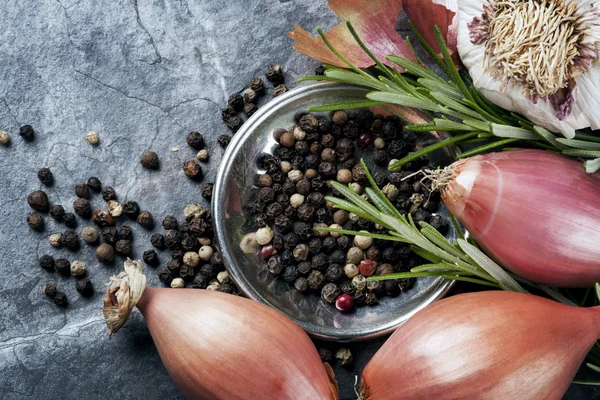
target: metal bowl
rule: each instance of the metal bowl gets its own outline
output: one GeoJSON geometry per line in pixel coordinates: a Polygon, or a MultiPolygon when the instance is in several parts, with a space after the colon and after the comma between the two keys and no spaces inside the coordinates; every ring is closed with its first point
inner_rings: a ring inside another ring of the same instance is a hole
{"type": "MultiPolygon", "coordinates": [[[[307,295],[297,292],[293,286],[273,277],[267,270],[258,249],[246,254],[239,246],[246,232],[241,231],[245,216],[241,207],[248,198],[257,173],[264,172],[258,169],[256,160],[259,155],[272,152],[277,145],[273,137],[273,131],[280,129],[288,129],[293,125],[295,113],[314,106],[337,102],[364,99],[366,90],[351,86],[326,83],[319,83],[294,89],[272,101],[260,109],[247,121],[229,144],[216,179],[212,205],[216,238],[225,266],[243,294],[250,298],[268,305],[286,314],[313,337],[339,341],[352,341],[368,339],[388,334],[419,310],[445,295],[454,283],[442,278],[430,277],[417,279],[412,289],[396,298],[384,297],[377,306],[358,308],[355,312],[347,314],[340,313],[332,305],[324,303],[316,293],[307,295]]],[[[450,151],[441,150],[431,155],[434,164],[445,165],[451,163],[454,158],[450,151]]],[[[440,138],[424,134],[419,136],[419,144],[428,144],[440,138]]],[[[448,236],[454,240],[456,232],[451,231],[448,236]]]]}

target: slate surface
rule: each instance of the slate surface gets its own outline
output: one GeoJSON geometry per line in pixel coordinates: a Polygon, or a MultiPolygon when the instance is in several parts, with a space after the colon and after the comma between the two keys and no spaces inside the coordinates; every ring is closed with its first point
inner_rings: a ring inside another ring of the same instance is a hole
{"type": "MultiPolygon", "coordinates": [[[[291,85],[298,76],[312,72],[318,64],[292,51],[291,40],[284,35],[297,23],[310,28],[333,26],[338,21],[323,0],[278,1],[158,0],[3,0],[0,24],[0,128],[9,131],[13,140],[9,147],[0,147],[0,368],[0,399],[173,399],[184,398],[168,378],[140,314],[135,312],[126,327],[110,340],[100,313],[102,286],[120,266],[102,267],[95,262],[94,249],[84,244],[77,254],[49,247],[47,236],[65,229],[47,217],[44,233],[33,233],[24,222],[29,210],[24,196],[42,187],[35,176],[38,168],[48,166],[54,172],[56,183],[48,192],[51,202],[63,204],[70,212],[75,184],[97,175],[103,183],[115,187],[120,200],[134,199],[158,219],[172,211],[181,216],[185,204],[201,201],[199,184],[188,181],[181,171],[181,162],[196,155],[185,143],[185,134],[192,129],[203,132],[212,158],[204,181],[211,181],[223,151],[216,143],[216,137],[227,132],[218,113],[230,93],[242,90],[253,75],[260,75],[268,63],[280,63],[286,72],[286,81],[291,85]],[[75,291],[74,280],[42,271],[36,261],[44,254],[83,260],[88,264],[91,279],[97,291],[92,299],[81,298],[75,291]],[[57,307],[41,294],[42,284],[55,281],[72,302],[66,311],[57,307]],[[161,162],[160,172],[145,171],[138,163],[138,156],[147,148],[158,152],[161,162]],[[22,124],[32,124],[38,133],[34,143],[26,143],[17,134],[22,124]],[[100,131],[101,145],[93,148],[84,141],[84,133],[89,130],[100,131]]],[[[343,399],[353,399],[352,381],[382,341],[352,346],[356,360],[353,370],[336,369],[343,399]]],[[[149,233],[133,223],[136,257],[149,247],[149,233]]],[[[597,391],[577,386],[569,392],[568,399],[599,398],[597,391]]],[[[159,286],[154,272],[148,273],[150,285],[159,286]]],[[[92,203],[99,208],[104,201],[96,195],[92,203]]],[[[80,222],[78,230],[89,223],[80,222]]]]}

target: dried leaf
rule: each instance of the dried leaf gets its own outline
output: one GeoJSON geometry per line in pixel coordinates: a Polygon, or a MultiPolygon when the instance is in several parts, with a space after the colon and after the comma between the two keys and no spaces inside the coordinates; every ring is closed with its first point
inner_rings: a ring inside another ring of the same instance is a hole
{"type": "MultiPolygon", "coordinates": [[[[411,49],[405,41],[395,29],[398,15],[402,8],[402,0],[329,0],[329,6],[342,20],[351,22],[359,35],[366,45],[380,60],[385,61],[385,57],[390,54],[401,56],[413,61],[415,60],[411,49]]],[[[312,37],[310,33],[296,25],[293,31],[288,33],[288,37],[295,40],[294,50],[327,64],[346,67],[327,47],[319,37],[312,37]]],[[[341,23],[326,33],[328,39],[336,49],[357,67],[365,68],[374,64],[373,60],[363,52],[350,33],[345,24],[341,23]]]]}

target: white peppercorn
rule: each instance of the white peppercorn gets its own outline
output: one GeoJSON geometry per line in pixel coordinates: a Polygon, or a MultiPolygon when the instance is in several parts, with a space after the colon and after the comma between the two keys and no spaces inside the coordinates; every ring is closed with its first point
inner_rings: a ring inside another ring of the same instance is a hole
{"type": "Polygon", "coordinates": [[[359,184],[355,182],[351,183],[351,185],[354,192],[359,195],[363,193],[363,187],[359,184]]]}
{"type": "Polygon", "coordinates": [[[211,240],[205,237],[202,237],[198,238],[198,241],[201,246],[210,246],[211,244],[211,240]]]}
{"type": "MultiPolygon", "coordinates": [[[[362,250],[365,250],[369,248],[373,243],[373,238],[366,236],[355,236],[354,241],[355,246],[362,250]]],[[[368,231],[363,230],[359,232],[369,233],[368,232],[368,231]]]]}
{"type": "Polygon", "coordinates": [[[337,172],[337,176],[336,179],[339,183],[346,184],[351,183],[352,179],[352,173],[350,170],[346,169],[341,169],[337,172]]]}
{"type": "Polygon", "coordinates": [[[352,280],[352,284],[355,288],[356,290],[361,291],[361,292],[366,290],[366,286],[367,282],[365,277],[362,275],[356,275],[352,280]]]}
{"type": "Polygon", "coordinates": [[[228,272],[226,271],[222,271],[217,274],[217,281],[222,284],[224,283],[228,283],[232,280],[231,279],[228,272]]]}
{"type": "Polygon", "coordinates": [[[193,203],[195,204],[190,204],[185,207],[184,210],[184,216],[186,219],[196,217],[201,217],[206,211],[202,205],[193,203]]]}
{"type": "Polygon", "coordinates": [[[211,246],[209,246],[205,245],[200,248],[198,252],[199,257],[201,260],[208,261],[210,260],[214,252],[211,246]]]}
{"type": "Polygon", "coordinates": [[[255,231],[247,234],[241,239],[240,244],[240,248],[244,253],[249,254],[253,254],[258,250],[259,246],[257,242],[256,235],[255,231]]]}
{"type": "Polygon", "coordinates": [[[306,132],[301,128],[299,126],[295,126],[293,132],[293,134],[296,140],[300,141],[304,140],[306,136],[306,132]]]}
{"type": "Polygon", "coordinates": [[[303,175],[301,171],[297,170],[292,170],[288,173],[288,177],[292,183],[296,183],[302,179],[303,175]]]}
{"type": "Polygon", "coordinates": [[[266,226],[267,227],[260,228],[256,233],[256,242],[260,245],[266,245],[271,242],[272,239],[274,235],[274,233],[270,227],[266,226]]]}
{"type": "MultiPolygon", "coordinates": [[[[338,224],[332,224],[328,227],[331,229],[336,229],[340,230],[344,228],[338,224]]],[[[336,238],[342,236],[342,233],[336,232],[330,232],[330,234],[331,236],[336,238]]]]}
{"type": "Polygon", "coordinates": [[[349,264],[353,264],[357,265],[362,261],[363,257],[363,252],[360,248],[356,247],[353,247],[348,250],[347,254],[346,261],[349,264]]]}
{"type": "Polygon", "coordinates": [[[83,229],[81,235],[83,240],[90,244],[96,243],[98,239],[98,232],[96,228],[94,227],[88,226],[83,229]]]}
{"type": "Polygon", "coordinates": [[[375,149],[379,149],[380,150],[385,148],[385,140],[381,138],[376,138],[374,142],[374,145],[375,149]]]}
{"type": "Polygon", "coordinates": [[[354,223],[358,222],[360,218],[359,216],[353,213],[349,213],[349,220],[354,223]]]}
{"type": "Polygon", "coordinates": [[[109,212],[112,217],[120,217],[123,213],[123,209],[122,204],[115,200],[111,200],[107,202],[107,207],[109,212]]]}
{"type": "MultiPolygon", "coordinates": [[[[400,167],[390,168],[389,169],[390,172],[401,172],[402,168],[401,165],[400,167]]],[[[389,161],[388,167],[390,167],[394,164],[400,160],[394,159],[393,159],[389,161]]]]}
{"type": "Polygon", "coordinates": [[[212,290],[216,291],[220,288],[220,284],[216,283],[217,284],[212,283],[214,284],[209,284],[206,289],[208,290],[212,290]]]}
{"type": "Polygon", "coordinates": [[[281,161],[280,165],[281,169],[281,171],[285,174],[289,173],[292,169],[292,166],[290,162],[286,161],[281,161]]]}
{"type": "Polygon", "coordinates": [[[352,363],[353,359],[352,354],[350,350],[346,348],[341,348],[336,352],[335,356],[336,360],[340,366],[346,366],[352,363]]]}
{"type": "Polygon", "coordinates": [[[85,137],[87,142],[92,145],[97,145],[99,142],[99,137],[98,133],[93,131],[90,131],[86,133],[85,137]]]}
{"type": "Polygon", "coordinates": [[[84,275],[86,271],[86,267],[84,262],[80,261],[73,261],[70,267],[70,271],[72,276],[80,276],[84,275]]]}
{"type": "Polygon", "coordinates": [[[61,239],[61,235],[57,233],[53,234],[49,237],[49,242],[51,246],[57,248],[61,246],[62,244],[61,239]]]}
{"type": "Polygon", "coordinates": [[[290,203],[293,208],[297,208],[304,203],[305,196],[301,195],[302,194],[294,193],[290,198],[290,203]]]}
{"type": "Polygon", "coordinates": [[[200,262],[200,257],[198,253],[194,252],[186,252],[183,257],[183,263],[193,268],[197,266],[200,262]]]}
{"type": "Polygon", "coordinates": [[[5,131],[0,130],[0,144],[5,145],[9,143],[10,139],[10,138],[9,134],[5,131]]]}
{"type": "Polygon", "coordinates": [[[209,153],[208,152],[206,149],[201,149],[197,154],[197,159],[202,162],[203,162],[207,161],[209,157],[209,153]]]}
{"type": "Polygon", "coordinates": [[[390,183],[385,186],[382,190],[383,194],[391,201],[395,201],[398,198],[399,194],[399,189],[394,185],[390,183]]]}
{"type": "Polygon", "coordinates": [[[185,283],[183,279],[181,278],[176,278],[172,280],[170,286],[172,288],[183,288],[185,285],[185,283]]]}
{"type": "Polygon", "coordinates": [[[359,270],[357,266],[357,265],[349,263],[347,264],[346,264],[344,268],[344,272],[347,277],[351,279],[353,278],[359,274],[359,270]]]}

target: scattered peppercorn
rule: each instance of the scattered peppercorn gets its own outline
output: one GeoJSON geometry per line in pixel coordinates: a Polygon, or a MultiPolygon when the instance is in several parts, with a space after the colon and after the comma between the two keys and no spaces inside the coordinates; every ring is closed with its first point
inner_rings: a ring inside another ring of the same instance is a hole
{"type": "Polygon", "coordinates": [[[62,221],[65,214],[65,211],[62,205],[51,205],[49,208],[49,213],[50,217],[57,221],[62,221]]]}
{"type": "Polygon", "coordinates": [[[37,173],[38,178],[42,184],[49,186],[53,184],[54,180],[53,175],[50,169],[48,168],[41,168],[37,173]]]}
{"type": "Polygon", "coordinates": [[[228,100],[228,105],[236,111],[238,112],[242,111],[244,104],[244,100],[241,94],[237,93],[235,93],[230,96],[228,100]]]}
{"type": "Polygon", "coordinates": [[[85,183],[80,183],[82,184],[77,184],[75,187],[75,193],[77,197],[87,199],[89,198],[89,189],[87,184],[85,183]]]}
{"type": "Polygon", "coordinates": [[[337,363],[341,366],[347,366],[351,364],[353,360],[353,357],[351,351],[347,348],[340,348],[337,352],[336,350],[335,356],[337,363]]]}
{"type": "Polygon", "coordinates": [[[206,183],[202,185],[201,193],[202,197],[208,200],[210,200],[212,197],[214,184],[212,183],[206,183]]]}
{"type": "Polygon", "coordinates": [[[44,212],[48,212],[49,208],[49,203],[48,198],[46,193],[42,191],[35,191],[30,193],[27,197],[28,205],[33,209],[37,211],[44,212]]]}
{"type": "Polygon", "coordinates": [[[73,261],[71,264],[70,268],[70,272],[72,276],[76,276],[76,277],[85,275],[86,270],[86,266],[84,265],[86,264],[81,261],[73,261]]]}
{"type": "Polygon", "coordinates": [[[154,225],[153,219],[151,213],[147,211],[141,211],[138,216],[137,218],[137,222],[142,226],[147,229],[151,229],[154,225]]]}
{"type": "Polygon", "coordinates": [[[157,153],[153,151],[144,151],[141,156],[140,158],[140,162],[142,166],[148,169],[157,169],[159,166],[159,159],[157,153]]]}
{"type": "MultiPolygon", "coordinates": [[[[226,123],[227,127],[235,133],[239,130],[243,123],[242,119],[235,115],[231,117],[226,121],[226,123]]],[[[220,141],[219,143],[223,148],[227,147],[227,145],[223,145],[220,141]]],[[[223,137],[228,135],[222,135],[219,139],[223,137]]],[[[229,139],[230,141],[230,136],[229,139]]]]}
{"type": "Polygon", "coordinates": [[[54,297],[53,300],[56,305],[62,307],[67,307],[68,305],[68,300],[66,294],[57,291],[57,292],[54,297]]]}
{"type": "Polygon", "coordinates": [[[131,241],[121,239],[123,240],[118,240],[115,244],[115,250],[118,255],[123,256],[127,256],[131,254],[132,250],[132,246],[131,241]]]}
{"type": "Polygon", "coordinates": [[[138,218],[140,212],[140,208],[137,202],[133,201],[128,201],[123,205],[124,213],[128,218],[135,220],[138,218]]]}
{"type": "Polygon", "coordinates": [[[207,150],[205,149],[201,149],[197,154],[197,159],[202,162],[206,162],[209,158],[209,154],[207,150]]]}
{"type": "Polygon", "coordinates": [[[92,213],[91,205],[89,201],[89,200],[82,198],[77,198],[73,203],[73,209],[76,214],[83,218],[88,219],[91,217],[92,213]]]}
{"type": "Polygon", "coordinates": [[[55,284],[45,284],[43,287],[43,293],[47,296],[51,298],[54,298],[57,292],[57,288],[55,284]]]}
{"type": "Polygon", "coordinates": [[[57,248],[62,246],[62,243],[60,237],[62,235],[55,233],[57,234],[52,234],[49,238],[49,242],[51,246],[57,248]]]}
{"type": "Polygon", "coordinates": [[[56,260],[54,265],[55,271],[65,276],[69,276],[71,272],[71,267],[70,263],[67,259],[61,258],[56,260]]]}
{"type": "Polygon", "coordinates": [[[10,136],[9,135],[6,131],[0,130],[0,144],[5,145],[5,146],[9,144],[10,140],[10,136]]]}
{"type": "Polygon", "coordinates": [[[102,188],[100,180],[96,177],[90,177],[87,182],[88,187],[95,192],[100,192],[102,188]]]}
{"type": "Polygon", "coordinates": [[[48,271],[53,272],[55,269],[55,262],[53,257],[49,255],[43,255],[39,260],[39,265],[44,269],[48,271]]]}
{"type": "Polygon", "coordinates": [[[27,214],[27,223],[31,229],[38,231],[42,231],[44,228],[44,222],[43,217],[38,213],[34,212],[27,214]]]}
{"type": "Polygon", "coordinates": [[[98,232],[96,228],[92,227],[85,227],[82,231],[81,235],[83,240],[89,244],[94,244],[97,242],[98,238],[98,232]]]}
{"type": "Polygon", "coordinates": [[[101,228],[109,227],[114,225],[114,221],[113,218],[109,212],[105,210],[97,210],[93,212],[92,220],[95,224],[101,228]]]}
{"type": "Polygon", "coordinates": [[[93,131],[88,131],[85,136],[86,140],[89,144],[94,146],[98,144],[99,142],[99,137],[98,133],[93,131]]]}
{"type": "Polygon", "coordinates": [[[82,296],[86,297],[90,297],[92,296],[94,292],[92,284],[90,280],[86,278],[82,279],[81,279],[76,282],[76,289],[82,296]]]}
{"type": "Polygon", "coordinates": [[[102,189],[102,195],[103,199],[107,202],[111,200],[116,200],[117,198],[116,192],[113,187],[108,186],[104,186],[102,189]]]}
{"type": "Polygon", "coordinates": [[[282,72],[281,66],[276,64],[273,64],[268,66],[265,73],[265,77],[270,81],[274,83],[283,83],[284,81],[283,70],[282,72]]]}
{"type": "Polygon", "coordinates": [[[76,216],[72,213],[65,213],[63,216],[62,220],[65,226],[69,228],[75,228],[77,225],[77,220],[76,216]]]}
{"type": "Polygon", "coordinates": [[[189,146],[198,150],[204,147],[204,139],[201,133],[196,131],[193,131],[187,134],[186,141],[189,146]]]}
{"type": "Polygon", "coordinates": [[[287,87],[283,84],[279,84],[273,89],[272,93],[271,93],[273,97],[277,97],[287,92],[287,87]]]}
{"type": "Polygon", "coordinates": [[[114,259],[114,249],[110,244],[104,243],[99,246],[96,250],[96,254],[97,260],[101,263],[106,263],[104,264],[111,263],[114,259]]]}
{"type": "Polygon", "coordinates": [[[25,125],[20,127],[19,135],[26,141],[28,142],[32,142],[35,138],[35,133],[31,125],[25,125]]]}

